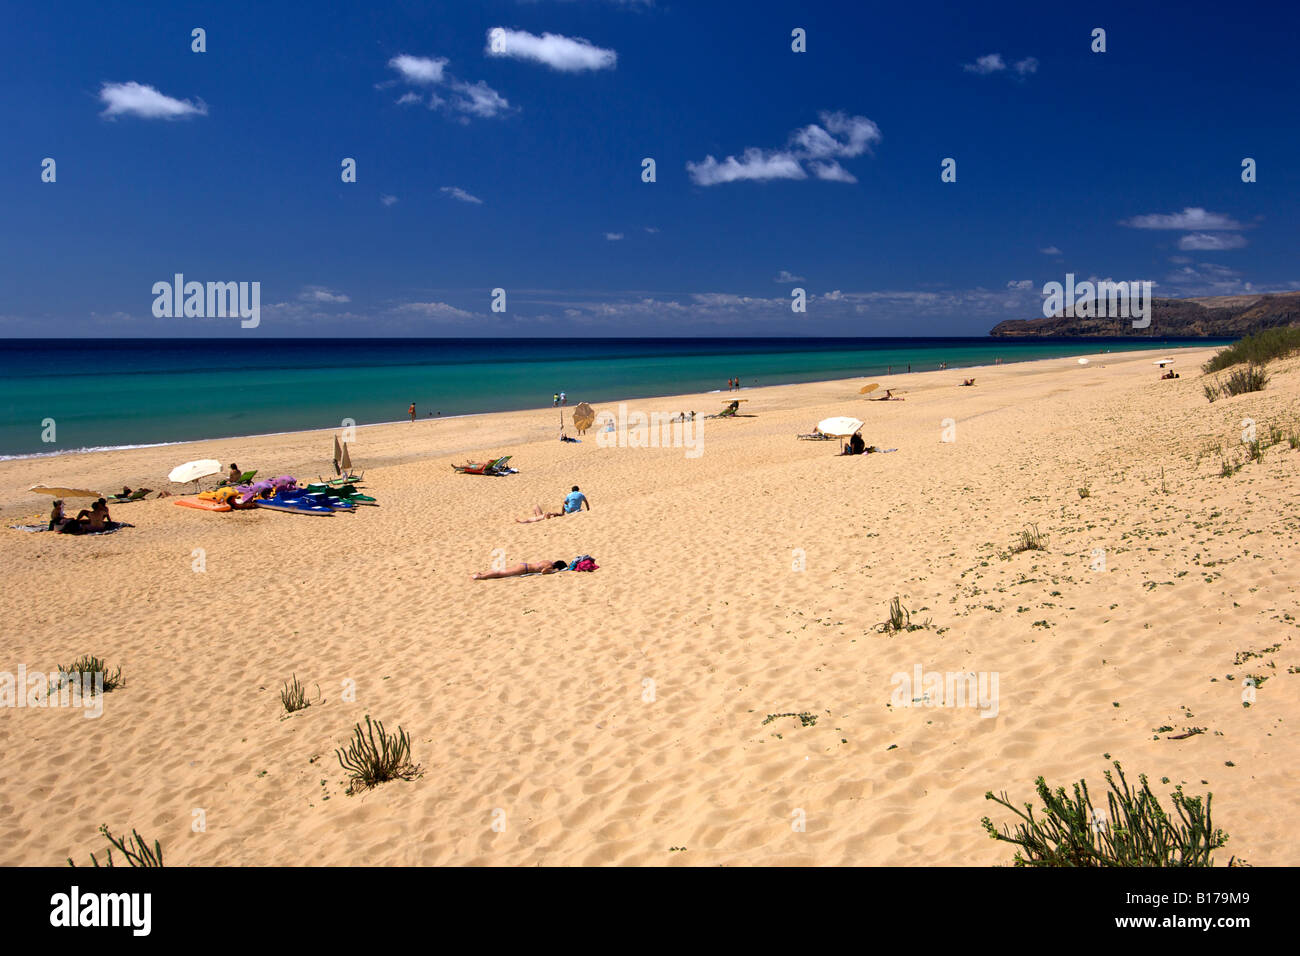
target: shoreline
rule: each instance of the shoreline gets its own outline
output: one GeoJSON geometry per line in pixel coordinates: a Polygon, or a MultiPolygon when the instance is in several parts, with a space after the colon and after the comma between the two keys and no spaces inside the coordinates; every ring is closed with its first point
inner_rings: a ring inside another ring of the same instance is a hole
{"type": "MultiPolygon", "coordinates": [[[[343,425],[337,425],[263,433],[254,433],[224,436],[207,436],[169,441],[86,447],[56,451],[0,456],[0,466],[13,462],[50,460],[217,442],[250,441],[280,437],[304,437],[317,434],[338,432],[343,425]]],[[[1120,357],[1157,350],[1150,348],[1094,353],[1083,353],[994,364],[972,365],[953,365],[945,369],[929,369],[910,372],[893,372],[892,377],[987,369],[1006,369],[1046,362],[1055,362],[1086,357],[1092,362],[1104,356],[1120,357]]],[[[483,418],[490,416],[562,411],[573,408],[580,403],[576,401],[564,406],[542,406],[466,413],[457,415],[417,417],[413,423],[408,419],[356,424],[356,431],[401,425],[483,418]]],[[[704,392],[672,393],[623,397],[598,403],[605,405],[633,402],[665,401],[670,399],[731,394],[729,389],[714,389],[704,392]]],[[[850,378],[822,379],[777,383],[742,387],[736,391],[749,392],[771,389],[844,383],[872,377],[872,372],[850,378]]],[[[1219,345],[1180,345],[1167,348],[1170,353],[1183,352],[1206,348],[1223,348],[1219,345]]],[[[885,378],[889,373],[879,373],[876,377],[885,378]]]]}

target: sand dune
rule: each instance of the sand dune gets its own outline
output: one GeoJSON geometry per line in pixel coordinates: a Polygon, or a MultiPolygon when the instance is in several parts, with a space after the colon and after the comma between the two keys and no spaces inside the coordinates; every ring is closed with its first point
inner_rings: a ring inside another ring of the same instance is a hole
{"type": "MultiPolygon", "coordinates": [[[[1086,369],[1064,360],[889,377],[906,402],[864,402],[859,380],[745,390],[747,418],[703,423],[703,453],[558,443],[554,409],[360,428],[353,455],[380,507],[320,520],[260,511],[214,516],[155,500],[113,508],[134,529],[91,539],[3,530],[5,651],[0,670],[49,669],[87,652],[121,665],[126,681],[93,721],[70,709],[0,709],[0,864],[47,865],[100,850],[99,824],[161,840],[169,865],[370,864],[993,864],[1011,856],[980,831],[987,789],[1029,800],[1036,775],[1063,786],[1083,776],[1098,790],[1111,756],[1166,796],[1175,784],[1214,795],[1215,821],[1232,835],[1224,852],[1263,866],[1300,864],[1288,830],[1295,807],[1297,693],[1297,453],[1283,441],[1227,479],[1219,474],[1223,455],[1242,457],[1241,422],[1300,424],[1300,360],[1279,364],[1266,391],[1207,404],[1195,369],[1213,350],[1177,351],[1180,380],[1158,381],[1148,353],[1097,355],[1086,369]],[[365,714],[410,731],[422,776],[352,796],[334,754],[365,714]],[[998,673],[997,716],[969,707],[890,707],[894,673],[922,670],[998,673]],[[834,444],[794,440],[827,415],[863,417],[866,441],[896,453],[836,458],[834,444]],[[600,571],[475,582],[497,553],[510,562],[594,555],[600,571]],[[573,483],[590,496],[592,512],[534,524],[515,524],[536,502],[553,509],[573,483]],[[511,453],[521,473],[500,479],[455,475],[451,462],[511,453]],[[278,689],[295,673],[317,702],[285,718],[278,689]],[[887,637],[876,629],[897,595],[921,628],[887,637]],[[1028,523],[1048,536],[1047,550],[999,556],[1028,523]],[[1250,709],[1240,703],[1244,678],[1267,676],[1250,709]]],[[[200,456],[310,478],[328,469],[329,431],[0,463],[0,513],[7,528],[49,507],[31,483],[157,487],[171,465],[200,456]]],[[[716,412],[721,395],[629,402],[634,410],[716,412]]]]}

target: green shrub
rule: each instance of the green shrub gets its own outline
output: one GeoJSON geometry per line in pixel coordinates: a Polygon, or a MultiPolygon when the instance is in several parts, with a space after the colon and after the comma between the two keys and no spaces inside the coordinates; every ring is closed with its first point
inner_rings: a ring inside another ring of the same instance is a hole
{"type": "Polygon", "coordinates": [[[1043,806],[1041,818],[1035,817],[1033,805],[1026,802],[1024,812],[1010,802],[1005,792],[999,797],[989,792],[984,796],[1014,812],[1021,820],[1013,834],[1005,825],[1000,833],[987,816],[980,822],[991,838],[1016,845],[1014,866],[1049,866],[1206,867],[1213,865],[1212,852],[1226,844],[1229,835],[1211,826],[1211,793],[1204,798],[1186,796],[1179,785],[1171,795],[1177,820],[1166,812],[1150,789],[1145,775],[1140,775],[1141,787],[1135,790],[1129,787],[1118,760],[1112,763],[1119,778],[1118,787],[1109,769],[1104,773],[1110,787],[1107,816],[1097,815],[1084,780],[1074,784],[1072,800],[1063,787],[1052,792],[1040,776],[1035,785],[1043,806]]]}
{"type": "Polygon", "coordinates": [[[93,655],[83,655],[72,664],[59,667],[54,682],[56,690],[72,677],[85,686],[93,687],[94,674],[103,674],[102,690],[106,693],[124,685],[120,666],[114,671],[110,671],[105,661],[93,655]]]}
{"type": "MultiPolygon", "coordinates": [[[[112,851],[114,847],[122,853],[129,867],[163,867],[163,856],[160,845],[156,839],[151,849],[136,830],[132,829],[132,841],[128,844],[124,838],[114,837],[105,823],[98,829],[111,844],[107,852],[106,867],[115,867],[112,851]]],[[[91,857],[93,866],[100,867],[99,862],[92,852],[91,857]]],[[[69,866],[76,867],[70,856],[67,860],[69,866]]]]}
{"type": "Polygon", "coordinates": [[[1203,370],[1208,373],[1221,371],[1234,365],[1245,364],[1264,364],[1271,360],[1286,357],[1300,350],[1300,327],[1283,327],[1264,330],[1247,336],[1219,352],[1203,365],[1203,370]]]}
{"type": "Polygon", "coordinates": [[[1269,379],[1269,375],[1262,366],[1253,364],[1243,368],[1236,368],[1228,376],[1222,386],[1222,393],[1226,396],[1233,396],[1244,393],[1262,391],[1269,379]]]}
{"type": "Polygon", "coordinates": [[[286,682],[281,691],[281,701],[287,713],[292,713],[310,706],[310,702],[305,698],[305,689],[301,683],[297,681],[296,675],[292,675],[292,682],[286,682]]]}
{"type": "Polygon", "coordinates": [[[399,727],[396,735],[387,735],[381,722],[375,721],[372,727],[371,718],[366,714],[366,733],[362,732],[360,723],[356,725],[353,741],[345,751],[335,750],[341,766],[349,775],[352,781],[347,792],[351,793],[362,788],[371,788],[383,782],[396,779],[410,780],[419,775],[421,769],[410,761],[410,736],[399,727]]]}

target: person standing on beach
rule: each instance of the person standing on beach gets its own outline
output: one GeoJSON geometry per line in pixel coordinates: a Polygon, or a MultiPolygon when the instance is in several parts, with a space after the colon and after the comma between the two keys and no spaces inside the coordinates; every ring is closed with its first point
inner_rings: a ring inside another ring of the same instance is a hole
{"type": "Polygon", "coordinates": [[[558,407],[559,403],[559,393],[553,393],[553,407],[558,407]]]}
{"type": "Polygon", "coordinates": [[[567,397],[565,392],[561,392],[559,395],[560,405],[563,406],[567,405],[567,397]]]}
{"type": "Polygon", "coordinates": [[[410,421],[414,423],[416,419],[416,406],[414,402],[409,404],[408,413],[410,417],[410,421]]]}

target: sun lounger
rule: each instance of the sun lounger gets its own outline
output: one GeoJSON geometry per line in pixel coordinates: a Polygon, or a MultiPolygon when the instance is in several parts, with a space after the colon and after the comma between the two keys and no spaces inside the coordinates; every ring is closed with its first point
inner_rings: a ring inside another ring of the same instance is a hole
{"type": "Polygon", "coordinates": [[[142,500],[153,490],[145,488],[133,491],[129,496],[115,495],[107,499],[111,504],[118,504],[134,502],[142,500]]]}
{"type": "Polygon", "coordinates": [[[819,433],[813,433],[809,434],[800,434],[795,437],[801,440],[828,441],[835,441],[839,439],[835,436],[827,435],[819,433]]]}
{"type": "Polygon", "coordinates": [[[457,473],[467,474],[499,476],[511,473],[513,469],[508,469],[507,464],[512,456],[504,456],[485,463],[471,462],[464,465],[451,465],[457,473]]]}

